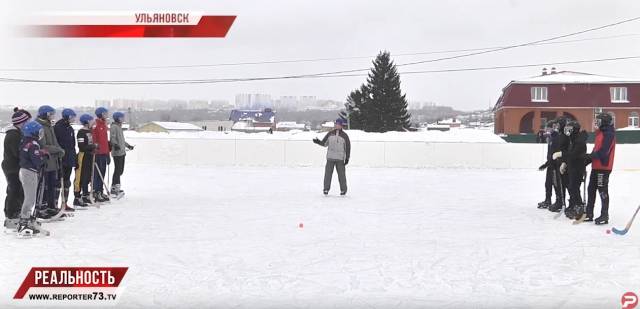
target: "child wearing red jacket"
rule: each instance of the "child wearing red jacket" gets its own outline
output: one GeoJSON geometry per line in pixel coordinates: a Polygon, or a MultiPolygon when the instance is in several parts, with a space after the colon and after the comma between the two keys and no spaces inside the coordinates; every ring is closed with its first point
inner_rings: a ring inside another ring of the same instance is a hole
{"type": "Polygon", "coordinates": [[[107,166],[110,162],[110,153],[108,135],[109,130],[107,126],[108,111],[105,107],[100,107],[95,110],[96,119],[94,127],[92,131],[93,142],[97,147],[94,153],[95,157],[94,176],[92,184],[94,199],[97,202],[104,202],[109,200],[108,195],[104,194],[103,189],[104,186],[103,181],[103,177],[107,177],[105,173],[107,166]]]}
{"type": "Polygon", "coordinates": [[[596,190],[599,191],[602,204],[601,215],[595,219],[595,224],[599,225],[604,224],[608,224],[609,217],[608,213],[609,203],[608,184],[614,161],[616,140],[615,135],[615,129],[612,123],[612,116],[607,113],[601,113],[596,117],[598,129],[596,133],[595,144],[592,153],[587,156],[587,164],[592,163],[592,169],[589,182],[588,191],[588,201],[586,209],[586,221],[593,221],[596,190]]]}

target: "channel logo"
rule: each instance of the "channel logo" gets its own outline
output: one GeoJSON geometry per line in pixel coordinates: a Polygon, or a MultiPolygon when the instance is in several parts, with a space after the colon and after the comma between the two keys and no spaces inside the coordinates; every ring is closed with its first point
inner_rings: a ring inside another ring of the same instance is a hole
{"type": "Polygon", "coordinates": [[[628,293],[623,294],[621,299],[622,309],[635,309],[638,304],[638,297],[635,293],[631,292],[626,292],[628,293]]]}

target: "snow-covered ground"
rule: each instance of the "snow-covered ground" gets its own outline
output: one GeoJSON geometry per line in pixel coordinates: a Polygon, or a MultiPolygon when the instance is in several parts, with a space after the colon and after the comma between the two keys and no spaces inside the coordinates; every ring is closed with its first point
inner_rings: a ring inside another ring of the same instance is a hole
{"type": "Polygon", "coordinates": [[[322,168],[181,167],[130,165],[125,172],[123,183],[127,196],[122,200],[98,209],[87,210],[64,222],[46,224],[53,234],[50,238],[23,240],[5,234],[0,242],[0,308],[25,304],[10,299],[32,266],[129,266],[119,304],[128,308],[170,307],[177,308],[597,308],[619,308],[621,295],[628,291],[640,292],[640,225],[625,236],[606,235],[606,228],[625,225],[638,202],[636,191],[640,172],[614,172],[611,179],[611,225],[603,227],[590,224],[574,226],[565,218],[554,220],[552,213],[536,209],[535,205],[543,196],[543,173],[527,170],[348,168],[349,194],[346,198],[336,197],[337,178],[330,198],[321,196],[322,168]]]}

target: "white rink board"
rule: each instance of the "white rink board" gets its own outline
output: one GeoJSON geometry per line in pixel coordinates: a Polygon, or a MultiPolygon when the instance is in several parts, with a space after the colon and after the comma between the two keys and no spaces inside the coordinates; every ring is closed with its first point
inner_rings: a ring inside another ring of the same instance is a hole
{"type": "MultiPolygon", "coordinates": [[[[135,151],[128,153],[127,161],[145,164],[240,166],[285,166],[289,167],[312,166],[324,165],[326,149],[318,146],[309,141],[291,140],[237,139],[222,140],[208,139],[203,140],[171,138],[164,139],[131,137],[129,143],[137,145],[135,151]]],[[[353,141],[350,165],[360,167],[442,168],[481,168],[504,169],[525,169],[536,168],[546,160],[546,144],[490,143],[442,143],[406,141],[391,142],[361,141],[353,141]]],[[[615,170],[640,170],[640,165],[640,145],[632,144],[617,144],[615,166],[615,170]]],[[[593,145],[588,145],[589,152],[593,145]]]]}
{"type": "MultiPolygon", "coordinates": [[[[324,166],[326,149],[305,140],[257,139],[211,139],[177,138],[167,136],[166,138],[128,137],[128,142],[136,146],[135,150],[127,153],[127,163],[159,165],[220,166],[306,167],[324,166]]],[[[488,143],[445,142],[395,141],[352,141],[352,149],[350,166],[361,167],[435,168],[526,169],[536,168],[546,160],[546,144],[488,143]]],[[[640,170],[640,144],[621,144],[616,147],[615,170],[640,170]]],[[[589,144],[587,149],[592,150],[593,145],[589,144]]]]}

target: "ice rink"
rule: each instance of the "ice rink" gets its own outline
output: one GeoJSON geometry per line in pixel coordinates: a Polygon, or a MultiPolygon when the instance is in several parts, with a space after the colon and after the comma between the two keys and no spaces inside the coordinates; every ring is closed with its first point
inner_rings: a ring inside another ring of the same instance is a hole
{"type": "Polygon", "coordinates": [[[127,197],[98,209],[88,209],[63,222],[44,224],[52,233],[51,238],[19,239],[12,235],[2,235],[0,273],[0,308],[21,305],[10,299],[32,266],[129,266],[118,305],[129,308],[170,307],[289,308],[619,308],[621,294],[640,289],[640,223],[625,236],[607,235],[606,228],[623,227],[640,201],[636,193],[640,172],[616,172],[611,175],[611,220],[608,226],[583,225],[573,226],[567,218],[555,219],[553,213],[535,208],[543,196],[544,172],[527,170],[348,168],[349,196],[337,197],[337,176],[330,197],[321,196],[322,168],[168,167],[128,165],[122,182],[127,197]]]}

